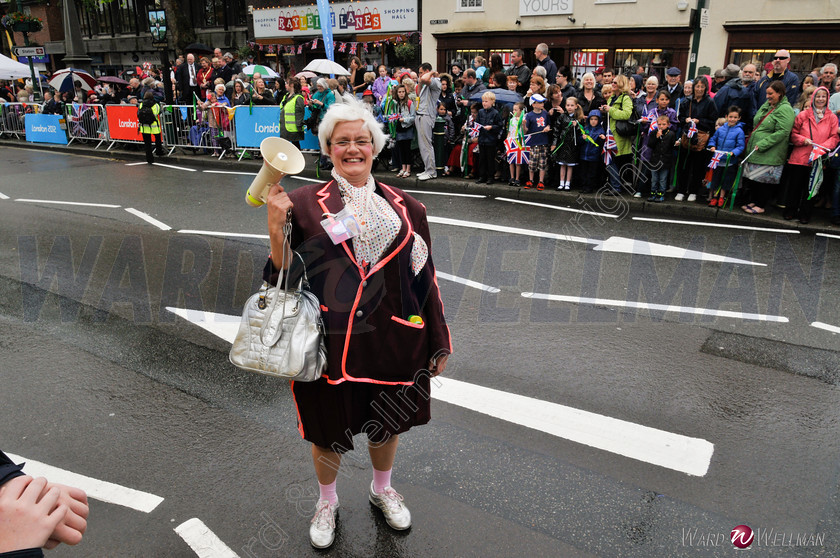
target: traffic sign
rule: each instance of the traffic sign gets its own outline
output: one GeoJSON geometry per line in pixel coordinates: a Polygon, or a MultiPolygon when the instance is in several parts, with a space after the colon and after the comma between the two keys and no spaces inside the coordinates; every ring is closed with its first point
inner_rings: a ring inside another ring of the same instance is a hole
{"type": "Polygon", "coordinates": [[[17,56],[45,56],[45,47],[14,47],[14,54],[17,56]]]}

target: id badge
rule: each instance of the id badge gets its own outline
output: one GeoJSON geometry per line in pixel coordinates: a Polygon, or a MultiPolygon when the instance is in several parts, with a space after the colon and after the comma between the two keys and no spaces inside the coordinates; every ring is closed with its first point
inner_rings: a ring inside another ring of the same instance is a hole
{"type": "Polygon", "coordinates": [[[345,207],[342,211],[321,221],[322,226],[329,236],[335,245],[358,236],[362,233],[362,227],[359,222],[354,213],[350,211],[345,207]]]}

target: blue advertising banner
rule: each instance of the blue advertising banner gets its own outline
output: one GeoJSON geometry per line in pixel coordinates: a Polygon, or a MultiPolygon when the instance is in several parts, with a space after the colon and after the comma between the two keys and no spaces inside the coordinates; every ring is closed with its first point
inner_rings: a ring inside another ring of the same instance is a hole
{"type": "Polygon", "coordinates": [[[235,125],[237,145],[241,147],[259,147],[262,140],[268,137],[280,137],[280,120],[281,106],[256,106],[250,107],[244,106],[236,108],[234,120],[235,125]]]}
{"type": "Polygon", "coordinates": [[[34,114],[25,114],[25,131],[26,141],[43,143],[62,144],[66,145],[68,141],[66,133],[60,126],[61,115],[47,114],[34,114]]]}

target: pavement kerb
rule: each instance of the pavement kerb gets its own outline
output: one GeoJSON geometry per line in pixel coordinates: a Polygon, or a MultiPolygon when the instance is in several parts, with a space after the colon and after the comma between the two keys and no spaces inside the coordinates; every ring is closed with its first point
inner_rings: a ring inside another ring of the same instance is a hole
{"type": "MultiPolygon", "coordinates": [[[[502,197],[525,201],[610,213],[626,214],[627,210],[650,217],[675,219],[783,229],[795,229],[805,234],[826,233],[840,235],[840,227],[830,225],[828,221],[821,216],[807,225],[800,224],[796,221],[785,221],[775,208],[762,215],[748,215],[737,209],[733,210],[707,207],[705,203],[675,202],[671,200],[664,203],[652,203],[626,195],[618,198],[596,194],[581,194],[575,191],[561,192],[552,190],[540,191],[511,187],[503,183],[489,184],[476,184],[471,180],[449,177],[441,177],[426,181],[420,181],[413,175],[409,178],[398,178],[390,172],[376,172],[377,179],[403,189],[502,197]]],[[[142,150],[134,151],[116,148],[107,152],[104,146],[94,150],[94,145],[74,144],[67,146],[44,144],[36,144],[0,137],[0,146],[130,161],[142,161],[146,158],[142,150]]],[[[177,149],[171,156],[160,158],[160,162],[175,165],[197,165],[207,169],[256,172],[261,165],[260,160],[245,160],[239,161],[234,158],[226,158],[220,161],[215,157],[182,153],[177,149]]],[[[316,178],[313,155],[307,155],[307,166],[300,175],[309,178],[316,178]]],[[[329,176],[322,172],[321,177],[329,176]]]]}

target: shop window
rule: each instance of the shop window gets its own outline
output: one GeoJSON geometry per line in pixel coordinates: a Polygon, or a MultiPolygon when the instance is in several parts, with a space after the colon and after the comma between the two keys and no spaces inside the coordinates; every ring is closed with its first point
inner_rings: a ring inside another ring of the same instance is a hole
{"type": "Polygon", "coordinates": [[[456,5],[455,12],[484,12],[484,0],[456,0],[456,5]]]}
{"type": "MultiPolygon", "coordinates": [[[[830,62],[840,65],[840,50],[790,50],[791,58],[788,68],[792,72],[802,75],[806,75],[830,62]]],[[[755,64],[762,73],[767,63],[772,63],[777,50],[759,49],[734,49],[730,55],[730,62],[742,67],[749,63],[755,64]]]]}
{"type": "Polygon", "coordinates": [[[599,49],[589,49],[577,50],[572,52],[571,67],[572,72],[575,78],[580,79],[586,72],[593,72],[599,67],[606,67],[606,61],[609,49],[599,49]]]}
{"type": "Polygon", "coordinates": [[[451,67],[451,65],[457,61],[462,64],[461,70],[465,70],[468,68],[472,68],[472,62],[475,57],[480,55],[484,56],[484,50],[447,50],[446,52],[447,68],[447,72],[451,67]]]}
{"type": "Polygon", "coordinates": [[[643,75],[654,75],[661,78],[673,58],[673,51],[660,49],[616,49],[614,59],[614,67],[617,72],[629,75],[636,74],[641,66],[643,75]]]}

